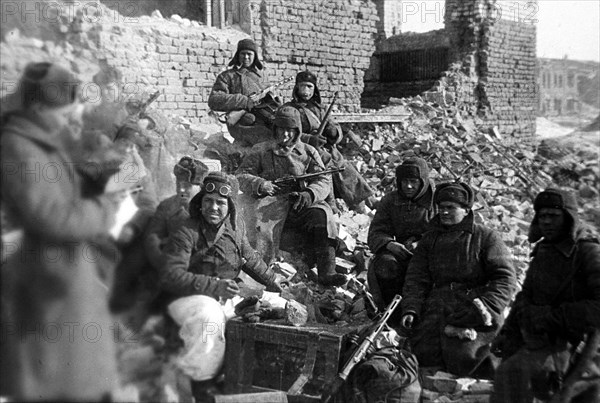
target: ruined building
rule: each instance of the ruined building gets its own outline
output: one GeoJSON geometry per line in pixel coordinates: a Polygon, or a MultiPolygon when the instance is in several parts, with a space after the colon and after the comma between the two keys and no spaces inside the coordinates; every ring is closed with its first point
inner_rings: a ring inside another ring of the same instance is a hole
{"type": "MultiPolygon", "coordinates": [[[[146,87],[160,88],[164,95],[155,104],[167,114],[184,116],[193,122],[204,122],[208,116],[207,99],[216,75],[225,68],[234,52],[238,40],[250,36],[258,43],[269,80],[277,81],[308,68],[318,75],[323,98],[327,102],[338,91],[338,110],[356,112],[377,102],[384,104],[390,96],[399,97],[426,92],[435,97],[444,91],[438,80],[451,68],[464,72],[469,79],[450,94],[442,94],[441,100],[456,100],[505,135],[517,137],[534,135],[537,104],[535,81],[535,24],[524,18],[511,19],[495,13],[497,1],[487,0],[445,1],[444,30],[422,34],[395,34],[401,30],[399,10],[400,0],[345,0],[302,2],[287,0],[150,0],[142,2],[112,1],[86,3],[73,13],[73,7],[64,7],[62,2],[25,0],[18,2],[3,2],[3,18],[6,22],[2,27],[3,83],[16,80],[27,61],[45,59],[69,63],[84,79],[90,79],[101,60],[122,70],[130,93],[146,87]],[[31,22],[31,13],[51,7],[58,8],[58,12],[43,12],[56,18],[31,22]],[[19,49],[13,28],[18,28],[21,35],[33,37],[26,52],[19,49]],[[77,33],[72,31],[74,18],[79,18],[77,33]]],[[[279,91],[282,98],[289,99],[292,83],[279,91]]]]}
{"type": "Polygon", "coordinates": [[[580,113],[584,102],[593,106],[600,107],[598,96],[600,79],[600,64],[596,62],[590,62],[570,60],[566,58],[558,59],[538,58],[537,79],[539,90],[539,115],[544,116],[556,116],[580,113]]]}
{"type": "MultiPolygon", "coordinates": [[[[515,138],[531,136],[535,133],[535,118],[537,106],[535,43],[536,39],[535,14],[536,2],[512,2],[509,6],[500,1],[481,0],[446,0],[443,11],[445,29],[418,34],[409,32],[391,36],[379,41],[366,75],[363,103],[372,107],[384,104],[389,97],[399,97],[419,94],[433,89],[439,92],[441,86],[439,80],[447,69],[456,69],[468,75],[468,81],[446,101],[458,96],[458,101],[468,106],[490,126],[497,126],[501,133],[515,138]],[[514,8],[520,3],[521,9],[514,8]]],[[[436,99],[445,99],[436,95],[436,99]]]]}

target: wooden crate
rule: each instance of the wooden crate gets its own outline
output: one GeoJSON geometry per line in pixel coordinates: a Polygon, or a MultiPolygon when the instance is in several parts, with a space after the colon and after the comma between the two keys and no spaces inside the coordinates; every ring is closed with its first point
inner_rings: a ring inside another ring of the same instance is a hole
{"type": "Polygon", "coordinates": [[[237,318],[227,322],[226,329],[225,384],[227,393],[253,392],[271,390],[287,391],[289,402],[303,402],[318,401],[325,387],[334,380],[341,366],[340,359],[347,346],[348,335],[356,330],[356,326],[339,327],[334,325],[315,324],[310,326],[296,327],[273,323],[246,323],[237,318]]]}

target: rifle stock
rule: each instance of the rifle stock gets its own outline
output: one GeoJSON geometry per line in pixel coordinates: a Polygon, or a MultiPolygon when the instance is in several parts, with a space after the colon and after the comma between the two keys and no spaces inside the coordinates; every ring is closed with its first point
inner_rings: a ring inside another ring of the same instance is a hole
{"type": "Polygon", "coordinates": [[[387,324],[387,322],[400,303],[401,299],[402,299],[400,295],[396,295],[393,300],[385,310],[374,331],[369,334],[362,342],[346,363],[343,368],[338,374],[335,380],[329,386],[322,396],[321,401],[322,403],[326,403],[330,402],[331,398],[336,395],[340,388],[345,382],[355,366],[359,364],[365,358],[368,353],[369,348],[373,345],[375,341],[387,324]]]}

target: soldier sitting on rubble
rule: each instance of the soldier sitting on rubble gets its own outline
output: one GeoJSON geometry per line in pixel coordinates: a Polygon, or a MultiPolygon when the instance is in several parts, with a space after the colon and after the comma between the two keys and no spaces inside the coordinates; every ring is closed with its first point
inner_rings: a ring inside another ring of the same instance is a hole
{"type": "Polygon", "coordinates": [[[332,168],[346,168],[343,172],[332,173],[333,193],[328,200],[333,209],[338,210],[332,197],[342,198],[350,208],[359,211],[364,210],[364,204],[373,195],[373,191],[353,165],[346,160],[336,147],[342,140],[343,136],[341,127],[330,116],[321,135],[317,135],[318,130],[326,114],[326,108],[321,103],[321,98],[316,75],[309,71],[298,72],[293,93],[293,99],[287,104],[296,108],[301,113],[302,131],[301,140],[311,145],[317,149],[325,165],[332,168]]]}
{"type": "Polygon", "coordinates": [[[456,375],[489,378],[493,377],[495,364],[489,347],[504,321],[503,312],[516,290],[516,276],[510,254],[498,233],[480,224],[475,224],[473,212],[474,192],[469,185],[462,183],[446,183],[438,186],[433,196],[440,213],[431,220],[432,229],[423,235],[408,266],[403,289],[402,314],[402,324],[405,329],[413,329],[410,340],[414,352],[422,367],[439,367],[456,375]]]}
{"type": "Polygon", "coordinates": [[[163,255],[163,250],[166,244],[168,237],[176,231],[189,217],[189,201],[198,193],[200,184],[208,172],[208,168],[202,162],[187,156],[182,158],[175,166],[173,170],[176,180],[176,194],[162,201],[158,206],[154,214],[151,218],[146,229],[145,236],[145,250],[151,264],[158,271],[162,265],[163,255]]]}
{"type": "MultiPolygon", "coordinates": [[[[325,168],[317,150],[313,147],[300,141],[301,129],[301,116],[296,108],[289,106],[283,106],[277,110],[274,122],[274,139],[255,146],[252,151],[244,160],[238,171],[241,189],[246,194],[257,198],[282,194],[285,191],[272,182],[276,179],[291,175],[299,175],[323,171],[325,168]]],[[[310,250],[316,261],[319,282],[326,286],[338,286],[347,282],[344,275],[336,273],[335,246],[337,231],[330,206],[324,201],[331,189],[331,180],[329,175],[322,175],[308,180],[305,187],[282,196],[287,198],[285,211],[280,219],[285,220],[283,232],[291,230],[306,234],[311,246],[310,250]]]]}
{"type": "Polygon", "coordinates": [[[263,65],[259,58],[256,43],[250,39],[243,39],[238,42],[237,51],[228,65],[232,67],[218,75],[208,100],[209,107],[215,111],[231,112],[236,111],[245,111],[246,113],[234,124],[229,120],[227,126],[229,132],[236,141],[247,147],[270,139],[272,131],[267,122],[251,112],[258,104],[260,100],[258,95],[266,86],[261,72],[263,65]]]}
{"type": "Polygon", "coordinates": [[[243,222],[237,214],[235,200],[237,192],[233,177],[220,172],[210,172],[203,181],[200,192],[190,200],[189,211],[190,217],[170,236],[164,249],[164,257],[159,273],[159,285],[168,295],[171,302],[168,308],[169,315],[184,329],[180,333],[186,343],[184,356],[178,362],[183,371],[192,378],[192,393],[197,401],[206,401],[216,382],[216,377],[224,359],[223,328],[226,318],[219,302],[229,300],[239,294],[241,281],[239,275],[242,270],[255,280],[266,286],[268,291],[280,292],[281,288],[275,274],[265,263],[257,252],[250,247],[246,237],[243,222]],[[223,347],[219,349],[210,348],[214,345],[223,347]]]}
{"type": "MultiPolygon", "coordinates": [[[[503,329],[494,343],[494,353],[504,358],[496,374],[492,402],[532,402],[535,398],[547,401],[561,388],[560,382],[566,375],[574,349],[592,329],[600,329],[600,247],[598,234],[580,223],[577,211],[577,200],[572,192],[550,188],[537,195],[534,202],[535,215],[532,221],[529,233],[529,241],[535,243],[530,264],[522,290],[517,296],[503,329]]],[[[596,384],[596,392],[579,397],[582,402],[598,401],[599,374],[588,373],[588,380],[580,380],[577,390],[590,392],[586,386],[596,384]]],[[[600,356],[595,353],[592,359],[600,367],[600,356]]],[[[568,400],[559,401],[569,401],[576,396],[568,396],[568,400]]]]}
{"type": "Polygon", "coordinates": [[[381,308],[388,306],[396,294],[401,293],[406,272],[416,244],[428,229],[428,224],[435,214],[436,210],[433,202],[434,184],[429,177],[429,169],[426,161],[415,157],[406,160],[396,168],[396,185],[397,189],[384,196],[379,205],[369,228],[368,239],[368,246],[375,255],[369,268],[368,275],[369,287],[376,301],[381,308]]]}
{"type": "Polygon", "coordinates": [[[276,291],[280,290],[274,274],[267,266],[256,251],[252,249],[247,241],[243,221],[237,215],[234,199],[237,194],[231,177],[221,172],[210,172],[204,180],[199,193],[190,200],[189,211],[190,217],[168,239],[164,254],[164,259],[160,269],[160,283],[162,288],[174,297],[193,295],[206,295],[214,298],[230,299],[239,293],[239,287],[235,280],[242,269],[258,282],[276,291]]]}

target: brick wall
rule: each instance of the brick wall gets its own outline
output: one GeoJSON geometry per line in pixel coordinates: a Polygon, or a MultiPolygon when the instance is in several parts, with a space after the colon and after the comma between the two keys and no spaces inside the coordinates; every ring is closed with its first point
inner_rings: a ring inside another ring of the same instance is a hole
{"type": "MultiPolygon", "coordinates": [[[[83,33],[73,38],[62,53],[74,65],[88,64],[78,69],[85,80],[91,80],[97,60],[106,59],[108,64],[123,70],[127,92],[136,92],[148,87],[160,89],[164,94],[155,104],[166,113],[185,116],[193,122],[208,121],[208,96],[217,75],[224,70],[235,51],[237,42],[249,35],[239,30],[209,28],[183,18],[163,18],[145,15],[137,16],[123,16],[101,4],[86,9],[96,15],[84,15],[83,33]]],[[[342,0],[305,3],[283,0],[240,0],[236,7],[244,10],[238,23],[257,43],[266,68],[264,73],[274,81],[308,68],[317,74],[322,96],[327,103],[335,91],[339,91],[338,105],[340,110],[357,111],[360,107],[360,97],[363,90],[363,78],[373,51],[378,19],[375,4],[366,0],[342,0]]],[[[48,59],[57,60],[53,55],[26,51],[19,52],[18,43],[14,54],[24,56],[6,58],[13,66],[8,68],[19,74],[27,61],[48,59]]],[[[46,22],[51,32],[56,32],[59,39],[65,39],[70,16],[65,16],[55,23],[46,22]]],[[[291,98],[292,82],[278,93],[286,100],[291,98]]]]}
{"type": "MultiPolygon", "coordinates": [[[[378,18],[375,4],[370,1],[345,1],[301,2],[285,0],[276,1],[268,0],[254,3],[260,7],[260,24],[253,24],[252,35],[262,49],[262,57],[277,79],[296,74],[299,70],[308,69],[317,74],[322,98],[327,102],[336,90],[340,93],[337,104],[339,110],[354,111],[360,110],[360,99],[364,84],[363,80],[365,72],[369,66],[370,57],[374,53],[378,18]]],[[[284,99],[291,97],[288,91],[284,99]]]]}
{"type": "MultiPolygon", "coordinates": [[[[535,116],[537,101],[535,74],[536,28],[532,22],[521,18],[511,18],[515,13],[510,14],[507,7],[493,0],[476,0],[472,1],[446,0],[445,28],[450,39],[451,60],[459,63],[463,72],[472,78],[472,89],[477,101],[477,113],[490,126],[497,125],[501,134],[517,138],[535,135],[535,116]]],[[[509,6],[516,7],[516,1],[509,6]]]]}

